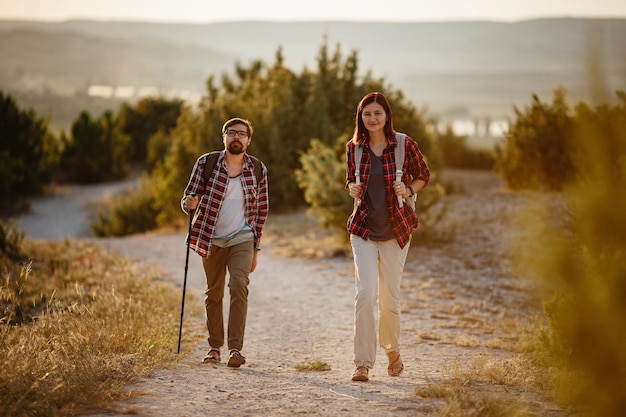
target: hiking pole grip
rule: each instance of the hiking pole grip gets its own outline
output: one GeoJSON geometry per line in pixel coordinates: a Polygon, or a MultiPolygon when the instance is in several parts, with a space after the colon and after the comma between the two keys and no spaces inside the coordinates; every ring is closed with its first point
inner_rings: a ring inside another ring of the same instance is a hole
{"type": "Polygon", "coordinates": [[[189,212],[189,222],[187,239],[186,246],[186,256],[184,273],[184,277],[182,299],[180,317],[180,323],[179,330],[178,343],[177,354],[181,353],[180,352],[181,341],[182,335],[182,331],[184,311],[186,288],[188,268],[189,261],[190,245],[190,238],[193,219],[195,209],[189,212]]]}

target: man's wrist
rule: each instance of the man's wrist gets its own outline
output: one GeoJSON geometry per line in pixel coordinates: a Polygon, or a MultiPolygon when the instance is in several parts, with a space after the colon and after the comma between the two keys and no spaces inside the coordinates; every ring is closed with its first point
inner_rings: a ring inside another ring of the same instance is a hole
{"type": "Polygon", "coordinates": [[[410,197],[415,195],[415,192],[412,186],[410,185],[408,185],[408,189],[410,190],[410,197]]]}

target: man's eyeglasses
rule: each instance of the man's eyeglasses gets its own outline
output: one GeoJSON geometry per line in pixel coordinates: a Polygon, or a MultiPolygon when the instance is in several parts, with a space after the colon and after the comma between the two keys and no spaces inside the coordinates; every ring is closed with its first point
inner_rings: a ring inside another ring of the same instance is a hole
{"type": "Polygon", "coordinates": [[[237,136],[242,139],[246,139],[248,136],[248,132],[246,131],[242,131],[232,130],[230,129],[226,131],[226,135],[230,138],[235,138],[233,137],[237,136]]]}

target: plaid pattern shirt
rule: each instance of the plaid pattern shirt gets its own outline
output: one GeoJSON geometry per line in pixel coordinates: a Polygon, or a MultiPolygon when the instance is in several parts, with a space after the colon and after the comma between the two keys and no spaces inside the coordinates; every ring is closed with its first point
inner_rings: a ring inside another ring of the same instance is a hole
{"type": "MultiPolygon", "coordinates": [[[[195,163],[189,182],[186,186],[181,204],[181,208],[188,214],[183,205],[183,201],[185,197],[193,194],[199,197],[199,202],[194,213],[190,234],[187,238],[191,249],[203,257],[209,257],[218,216],[225,197],[228,180],[228,171],[225,162],[225,151],[222,151],[217,160],[214,170],[206,184],[203,174],[208,153],[200,156],[195,163]]],[[[263,173],[261,183],[257,184],[254,168],[254,164],[249,156],[245,153],[241,179],[245,202],[245,214],[246,222],[251,228],[254,234],[254,246],[257,251],[260,247],[260,241],[268,213],[269,205],[268,190],[267,169],[265,165],[261,163],[263,173]]]]}
{"type": "MultiPolygon", "coordinates": [[[[383,151],[382,157],[387,203],[394,233],[400,247],[404,248],[410,241],[413,229],[418,227],[418,219],[414,210],[406,203],[401,209],[392,187],[395,180],[395,149],[397,142],[395,135],[388,138],[388,145],[383,151]]],[[[406,135],[405,140],[405,157],[402,180],[406,185],[415,179],[423,180],[427,186],[430,178],[430,171],[416,142],[406,135]]],[[[359,205],[355,207],[347,222],[347,231],[366,240],[370,237],[366,219],[369,213],[369,209],[365,198],[361,198],[359,205]]],[[[355,145],[351,139],[346,145],[346,189],[350,183],[356,182],[355,145]]],[[[363,152],[360,167],[360,181],[367,189],[371,166],[371,159],[369,151],[369,141],[362,142],[363,152]]]]}

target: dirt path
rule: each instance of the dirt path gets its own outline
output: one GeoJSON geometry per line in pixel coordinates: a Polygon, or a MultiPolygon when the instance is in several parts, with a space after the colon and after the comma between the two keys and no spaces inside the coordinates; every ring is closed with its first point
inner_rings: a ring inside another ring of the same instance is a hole
{"type": "MultiPolygon", "coordinates": [[[[223,363],[215,367],[199,363],[207,349],[206,334],[202,334],[188,356],[172,370],[158,372],[133,388],[148,394],[121,405],[124,411],[136,410],[144,416],[186,416],[209,415],[233,416],[272,415],[300,415],[333,416],[352,413],[369,416],[380,415],[390,412],[397,416],[413,415],[424,403],[414,394],[415,384],[423,370],[416,359],[418,351],[409,347],[405,350],[407,371],[401,378],[386,377],[384,353],[379,353],[379,366],[375,367],[370,384],[351,383],[349,378],[353,370],[352,358],[352,309],[354,292],[351,277],[352,264],[349,260],[309,261],[276,257],[267,249],[260,254],[258,268],[251,276],[249,315],[243,352],[249,362],[238,370],[227,368],[223,363]],[[316,360],[328,363],[332,370],[320,372],[297,372],[293,366],[316,360]]],[[[157,242],[158,251],[151,263],[157,259],[168,269],[177,269],[176,280],[180,284],[184,271],[184,255],[183,234],[107,241],[106,246],[127,256],[149,252],[150,245],[157,242]]],[[[199,258],[192,255],[188,281],[201,302],[201,291],[204,287],[199,258]]]]}
{"type": "MultiPolygon", "coordinates": [[[[215,367],[199,363],[207,350],[205,330],[183,347],[188,352],[173,369],[158,371],[128,389],[141,394],[128,401],[111,405],[111,410],[93,412],[95,416],[114,417],[131,414],[150,417],[309,415],[314,416],[433,416],[445,403],[444,399],[419,397],[415,390],[454,375],[454,368],[470,367],[479,357],[488,362],[513,359],[515,355],[501,348],[508,336],[497,323],[513,311],[523,312],[530,304],[523,284],[509,278],[508,266],[502,260],[503,214],[517,205],[516,197],[500,191],[492,176],[474,178],[468,172],[461,177],[469,184],[483,184],[479,188],[452,198],[449,207],[456,231],[453,239],[444,244],[411,248],[403,284],[402,350],[406,371],[399,379],[386,376],[386,357],[380,349],[369,383],[351,382],[352,364],[353,267],[351,259],[308,260],[277,256],[267,244],[260,254],[258,268],[251,276],[249,312],[243,353],[248,363],[239,369],[229,369],[223,363],[215,367]],[[330,364],[330,371],[297,371],[294,366],[312,361],[321,361],[330,364]]],[[[93,240],[109,250],[161,268],[174,285],[174,291],[182,291],[185,257],[184,233],[176,233],[93,240]]],[[[560,411],[529,392],[508,392],[497,382],[474,389],[522,399],[535,412],[543,416],[561,416],[560,411]]],[[[191,252],[188,278],[188,293],[195,293],[198,305],[203,303],[204,280],[199,257],[191,252]]],[[[180,306],[173,306],[173,314],[178,316],[180,306]]],[[[195,320],[204,322],[200,314],[195,320]]]]}

